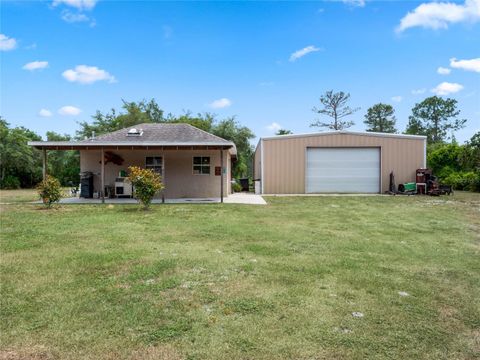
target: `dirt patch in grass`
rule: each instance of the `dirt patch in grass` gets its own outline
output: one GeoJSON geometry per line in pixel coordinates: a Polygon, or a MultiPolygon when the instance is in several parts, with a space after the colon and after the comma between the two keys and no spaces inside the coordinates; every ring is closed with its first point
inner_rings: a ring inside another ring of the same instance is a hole
{"type": "Polygon", "coordinates": [[[477,354],[477,355],[480,354],[480,330],[478,329],[476,329],[471,331],[471,336],[470,336],[472,344],[472,348],[473,352],[477,354]]]}
{"type": "Polygon", "coordinates": [[[179,360],[184,359],[177,350],[171,346],[167,345],[160,345],[156,346],[150,346],[144,349],[135,350],[129,360],[179,360]]]}
{"type": "Polygon", "coordinates": [[[34,346],[30,348],[18,349],[14,349],[0,350],[0,360],[47,360],[60,359],[56,356],[45,347],[41,346],[34,346]]]}
{"type": "Polygon", "coordinates": [[[440,309],[439,314],[442,319],[446,320],[451,318],[455,318],[458,312],[457,309],[454,308],[450,306],[442,306],[440,309]]]}

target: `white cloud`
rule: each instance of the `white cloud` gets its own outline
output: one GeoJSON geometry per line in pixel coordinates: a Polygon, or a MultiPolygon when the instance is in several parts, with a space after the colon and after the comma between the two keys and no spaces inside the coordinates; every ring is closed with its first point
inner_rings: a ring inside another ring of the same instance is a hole
{"type": "Polygon", "coordinates": [[[435,1],[421,4],[402,18],[399,25],[396,29],[397,32],[401,32],[409,28],[415,27],[419,27],[435,29],[447,29],[449,24],[465,22],[472,22],[480,21],[480,0],[465,0],[465,4],[457,4],[450,2],[437,2],[435,1]]]}
{"type": "Polygon", "coordinates": [[[81,112],[82,111],[78,108],[73,106],[68,105],[70,106],[64,106],[58,110],[58,112],[60,115],[69,116],[75,116],[80,114],[81,112]]]}
{"type": "Polygon", "coordinates": [[[214,100],[213,102],[209,104],[210,107],[214,109],[226,108],[232,105],[232,101],[230,99],[226,98],[222,98],[220,99],[214,100]]]}
{"type": "Polygon", "coordinates": [[[32,71],[40,69],[43,69],[49,66],[47,61],[34,61],[29,63],[28,63],[23,66],[22,69],[32,71]]]}
{"type": "Polygon", "coordinates": [[[68,10],[63,10],[62,13],[61,18],[66,22],[71,23],[82,22],[86,22],[90,21],[90,18],[86,15],[82,13],[74,13],[68,10]]]}
{"type": "Polygon", "coordinates": [[[468,60],[457,60],[456,58],[452,58],[451,60],[450,58],[450,65],[452,68],[456,68],[461,69],[468,71],[480,72],[480,58],[476,58],[468,60]]]}
{"type": "Polygon", "coordinates": [[[51,117],[53,115],[51,111],[47,109],[41,109],[38,113],[39,116],[44,117],[51,117]]]}
{"type": "Polygon", "coordinates": [[[101,81],[105,80],[111,83],[116,82],[116,79],[110,74],[106,71],[94,66],[78,65],[73,69],[69,69],[63,72],[62,75],[67,81],[74,82],[78,82],[82,84],[89,84],[93,83],[97,81],[101,81]]]}
{"type": "Polygon", "coordinates": [[[7,51],[15,49],[17,45],[17,43],[16,39],[12,38],[10,38],[7,36],[3,34],[0,34],[0,51],[7,51]]]}
{"type": "Polygon", "coordinates": [[[397,102],[401,102],[403,98],[401,97],[403,96],[394,96],[390,99],[393,101],[397,102]]]}
{"type": "Polygon", "coordinates": [[[426,92],[426,89],[424,88],[420,88],[422,89],[415,89],[410,92],[414,95],[417,95],[422,94],[426,92]]]}
{"type": "Polygon", "coordinates": [[[342,2],[353,7],[364,7],[365,5],[365,0],[342,0],[342,2]]]}
{"type": "Polygon", "coordinates": [[[442,82],[442,83],[436,86],[435,88],[431,89],[431,92],[435,93],[437,95],[447,95],[461,91],[464,87],[460,84],[456,83],[442,82]]]}
{"type": "Polygon", "coordinates": [[[322,50],[312,45],[311,45],[299,50],[298,50],[291,54],[290,58],[289,59],[290,62],[293,62],[302,57],[312,52],[316,52],[322,50]]]}
{"type": "Polygon", "coordinates": [[[267,129],[272,132],[276,132],[281,129],[282,129],[282,126],[279,124],[275,122],[272,122],[270,125],[266,126],[267,129]]]}
{"type": "Polygon", "coordinates": [[[76,9],[81,10],[90,10],[94,8],[97,2],[97,0],[53,0],[52,6],[56,6],[61,5],[61,4],[76,8],[76,9]]]}
{"type": "Polygon", "coordinates": [[[95,27],[96,25],[96,20],[93,18],[88,16],[83,13],[74,13],[68,10],[63,10],[62,13],[61,17],[65,22],[70,23],[89,22],[89,26],[91,27],[95,27]]]}
{"type": "Polygon", "coordinates": [[[447,75],[451,73],[451,69],[443,67],[438,67],[437,72],[439,74],[443,75],[447,75]]]}

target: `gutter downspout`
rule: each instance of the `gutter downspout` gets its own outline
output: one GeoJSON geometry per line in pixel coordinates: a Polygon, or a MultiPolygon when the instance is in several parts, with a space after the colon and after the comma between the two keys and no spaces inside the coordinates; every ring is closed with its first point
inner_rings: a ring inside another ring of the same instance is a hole
{"type": "Polygon", "coordinates": [[[105,203],[105,160],[104,149],[102,146],[101,151],[101,200],[102,204],[105,203]]]}
{"type": "Polygon", "coordinates": [[[427,168],[427,140],[425,137],[424,142],[424,153],[423,168],[427,168]]]}
{"type": "Polygon", "coordinates": [[[261,137],[260,141],[261,159],[260,158],[261,164],[261,194],[264,194],[264,148],[263,143],[264,141],[261,137]]]}
{"type": "Polygon", "coordinates": [[[224,168],[224,164],[223,157],[224,153],[223,148],[221,148],[220,153],[221,174],[220,178],[221,182],[220,189],[220,195],[221,203],[225,202],[224,201],[224,194],[223,196],[224,188],[224,174],[223,176],[224,168]]]}

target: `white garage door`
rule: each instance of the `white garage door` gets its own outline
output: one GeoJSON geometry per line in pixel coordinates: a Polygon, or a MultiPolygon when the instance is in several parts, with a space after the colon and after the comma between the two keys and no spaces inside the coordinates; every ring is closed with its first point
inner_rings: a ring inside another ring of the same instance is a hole
{"type": "Polygon", "coordinates": [[[380,188],[380,148],[307,148],[306,181],[306,193],[378,193],[380,188]]]}

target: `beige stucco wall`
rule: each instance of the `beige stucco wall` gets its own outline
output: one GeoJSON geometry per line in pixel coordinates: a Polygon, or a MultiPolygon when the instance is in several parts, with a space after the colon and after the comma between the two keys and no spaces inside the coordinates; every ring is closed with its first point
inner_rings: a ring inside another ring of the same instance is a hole
{"type": "MultiPolygon", "coordinates": [[[[255,153],[255,168],[263,166],[263,194],[295,194],[305,193],[306,147],[380,147],[381,155],[381,184],[382,192],[387,191],[389,186],[389,173],[394,170],[396,184],[415,181],[415,169],[424,167],[425,143],[423,138],[392,137],[365,135],[342,134],[331,134],[327,135],[282,137],[273,139],[264,139],[260,142],[255,153]],[[263,164],[260,164],[262,151],[263,152],[263,164]],[[263,142],[262,150],[258,149],[263,142]]],[[[255,171],[260,178],[260,169],[255,171]]]]}
{"type": "MultiPolygon", "coordinates": [[[[115,178],[118,176],[120,170],[128,171],[128,166],[145,166],[145,157],[150,156],[162,156],[164,163],[164,170],[163,179],[165,186],[164,194],[166,198],[181,198],[220,197],[220,185],[221,177],[215,175],[215,166],[220,166],[220,150],[166,150],[162,151],[150,150],[107,150],[119,155],[125,160],[122,166],[111,163],[105,164],[105,185],[114,185],[115,178]],[[211,156],[211,168],[210,175],[193,175],[193,156],[211,156]]],[[[94,173],[94,190],[99,191],[101,187],[101,180],[100,176],[101,168],[101,150],[82,150],[80,153],[80,165],[81,171],[90,171],[94,173]]],[[[224,150],[224,197],[231,193],[231,157],[227,150],[224,150]]]]}

